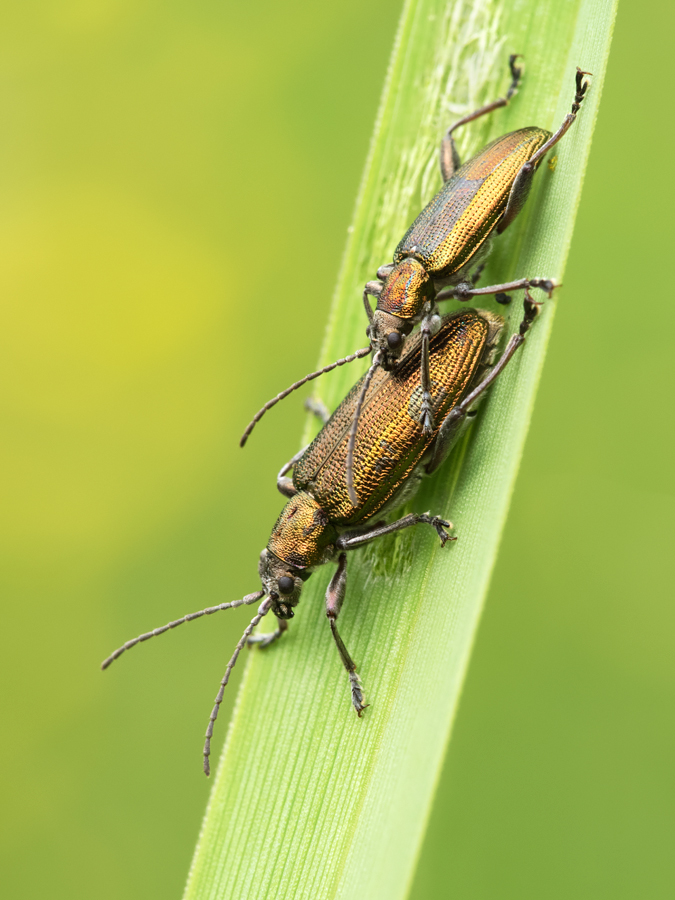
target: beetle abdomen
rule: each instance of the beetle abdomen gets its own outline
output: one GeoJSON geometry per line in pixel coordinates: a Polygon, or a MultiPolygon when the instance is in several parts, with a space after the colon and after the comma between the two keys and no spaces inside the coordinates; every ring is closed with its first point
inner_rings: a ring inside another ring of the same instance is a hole
{"type": "Polygon", "coordinates": [[[520,168],[550,138],[550,132],[534,127],[528,127],[502,136],[485,147],[481,152],[461,166],[419,215],[399,244],[394,255],[394,262],[398,263],[407,256],[412,256],[421,262],[429,274],[439,277],[447,277],[460,270],[476,252],[487,238],[505,209],[511,187],[520,168]]]}

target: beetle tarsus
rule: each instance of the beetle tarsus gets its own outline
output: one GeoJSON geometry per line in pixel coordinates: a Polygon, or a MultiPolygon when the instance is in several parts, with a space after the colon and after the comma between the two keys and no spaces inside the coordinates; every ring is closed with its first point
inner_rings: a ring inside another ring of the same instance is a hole
{"type": "Polygon", "coordinates": [[[445,529],[448,528],[452,528],[452,524],[448,521],[444,520],[437,516],[431,516],[428,514],[423,514],[419,516],[419,522],[431,525],[436,531],[443,547],[447,542],[457,540],[457,538],[449,534],[445,529]]]}
{"type": "Polygon", "coordinates": [[[427,391],[425,391],[422,398],[420,420],[422,426],[422,430],[425,435],[429,435],[433,432],[434,426],[434,421],[432,409],[432,401],[431,394],[427,391]]]}
{"type": "Polygon", "coordinates": [[[572,114],[576,116],[587,91],[590,85],[588,81],[583,81],[583,76],[588,76],[592,77],[594,73],[584,71],[577,67],[576,74],[576,92],[572,108],[572,114]]]}
{"type": "Polygon", "coordinates": [[[506,101],[508,102],[516,92],[519,86],[523,72],[523,68],[515,65],[515,60],[524,56],[521,54],[511,54],[509,57],[509,67],[512,79],[506,95],[506,101]]]}
{"type": "Polygon", "coordinates": [[[349,673],[349,677],[351,692],[352,703],[359,718],[361,718],[364,710],[371,704],[364,703],[365,696],[360,679],[356,671],[355,670],[349,673]]]}
{"type": "Polygon", "coordinates": [[[531,279],[529,283],[529,287],[538,288],[545,292],[548,298],[551,299],[554,289],[560,286],[552,279],[531,279]]]}

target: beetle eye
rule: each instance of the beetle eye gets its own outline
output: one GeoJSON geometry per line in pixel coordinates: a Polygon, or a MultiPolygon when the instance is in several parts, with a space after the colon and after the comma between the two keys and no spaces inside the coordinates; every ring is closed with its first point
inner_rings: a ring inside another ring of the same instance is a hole
{"type": "Polygon", "coordinates": [[[397,348],[401,344],[402,338],[398,332],[394,332],[390,332],[387,336],[387,342],[390,348],[393,349],[397,348]]]}
{"type": "Polygon", "coordinates": [[[294,588],[294,579],[289,576],[281,576],[278,580],[278,589],[281,594],[289,594],[293,592],[294,588]]]}

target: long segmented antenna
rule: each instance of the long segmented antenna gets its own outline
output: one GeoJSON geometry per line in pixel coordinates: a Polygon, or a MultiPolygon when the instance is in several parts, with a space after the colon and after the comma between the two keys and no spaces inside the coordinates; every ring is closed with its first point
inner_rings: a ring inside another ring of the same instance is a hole
{"type": "Polygon", "coordinates": [[[345,364],[364,357],[372,352],[372,347],[367,347],[359,350],[349,356],[338,360],[308,375],[293,384],[288,388],[266,403],[255,415],[247,427],[240,440],[240,446],[243,447],[258,421],[263,417],[266,412],[291,393],[301,387],[308,382],[345,364]]]}
{"type": "Polygon", "coordinates": [[[370,368],[366,374],[356,408],[349,435],[349,439],[346,462],[346,478],[349,497],[351,503],[355,508],[358,504],[358,496],[354,488],[353,473],[353,461],[357,430],[360,417],[365,398],[376,369],[380,365],[382,357],[382,351],[378,350],[374,357],[370,368]]]}
{"type": "Polygon", "coordinates": [[[272,604],[272,597],[267,597],[261,604],[256,615],[244,631],[226,668],[209,720],[206,732],[203,754],[204,758],[203,767],[206,776],[210,776],[210,745],[214,726],[229,678],[231,672],[235,665],[239,655],[247,640],[253,630],[268,612],[272,604]]]}
{"type": "Polygon", "coordinates": [[[168,624],[128,641],[114,652],[101,663],[101,669],[105,670],[115,660],[127,650],[139,643],[159,635],[184,623],[223,610],[253,604],[262,598],[266,592],[260,590],[241,599],[211,607],[187,615],[168,624]]]}

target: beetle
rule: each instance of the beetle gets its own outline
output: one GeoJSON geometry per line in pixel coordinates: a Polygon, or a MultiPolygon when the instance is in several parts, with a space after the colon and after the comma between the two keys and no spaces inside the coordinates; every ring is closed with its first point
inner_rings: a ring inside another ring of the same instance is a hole
{"type": "Polygon", "coordinates": [[[393,372],[381,367],[371,375],[371,391],[360,413],[367,424],[356,444],[358,503],[352,503],[344,476],[351,424],[362,393],[363,376],[346,397],[310,445],[295,456],[278,472],[277,488],[288,499],[258,560],[262,589],[239,599],[192,613],[126,642],[102,663],[103,670],[131,647],[185,623],[221,610],[260,602],[258,611],[244,631],[227,666],[209,720],[204,749],[204,772],[210,774],[210,745],[213,729],[231,672],[244,645],[256,643],[266,647],[284,634],[299,602],[304,583],[318,566],[337,560],[337,569],[326,591],[326,612],[339,656],[347,672],[353,707],[360,717],[367,706],[355,664],[338,631],[337,620],[345,597],[347,553],[383,536],[422,523],[434,528],[443,546],[454,539],[448,532],[452,524],[436,515],[411,513],[386,524],[381,517],[410,499],[423,477],[436,471],[473,414],[481,397],[521,344],[540,307],[526,294],[523,320],[496,364],[495,357],[504,322],[502,317],[485,310],[466,308],[446,316],[430,343],[430,375],[436,390],[431,404],[437,425],[429,435],[418,428],[422,392],[419,377],[422,335],[413,336],[408,352],[393,372]],[[252,635],[253,630],[270,610],[277,618],[277,628],[268,634],[252,635]]]}
{"type": "MultiPolygon", "coordinates": [[[[293,391],[322,374],[375,352],[371,371],[378,367],[391,371],[400,360],[407,338],[415,326],[421,322],[422,346],[420,361],[422,392],[419,424],[427,435],[434,430],[429,363],[430,339],[439,325],[438,302],[452,298],[462,301],[481,295],[495,295],[498,302],[509,303],[508,290],[539,288],[550,297],[556,283],[550,278],[526,278],[481,288],[475,286],[490,249],[494,231],[501,234],[513,221],[525,204],[536,170],[548,151],[564,136],[574,122],[589,86],[584,76],[592,74],[576,68],[575,93],[571,111],[555,134],[532,125],[499,137],[462,166],[453,136],[457,128],[508,104],[518,87],[523,73],[514,54],[508,59],[512,80],[505,98],[500,98],[460,119],[447,130],[441,142],[440,165],[444,185],[411,225],[394,252],[393,261],[377,269],[378,280],[365,284],[363,300],[369,323],[367,330],[370,345],[301,379],[264,405],[252,419],[239,442],[242,447],[264,413],[293,391]],[[375,312],[370,308],[370,296],[378,298],[375,312]]],[[[357,401],[350,447],[345,472],[352,502],[358,502],[353,483],[353,452],[361,407],[357,401]]],[[[365,394],[371,382],[367,377],[362,386],[365,394]]]]}

